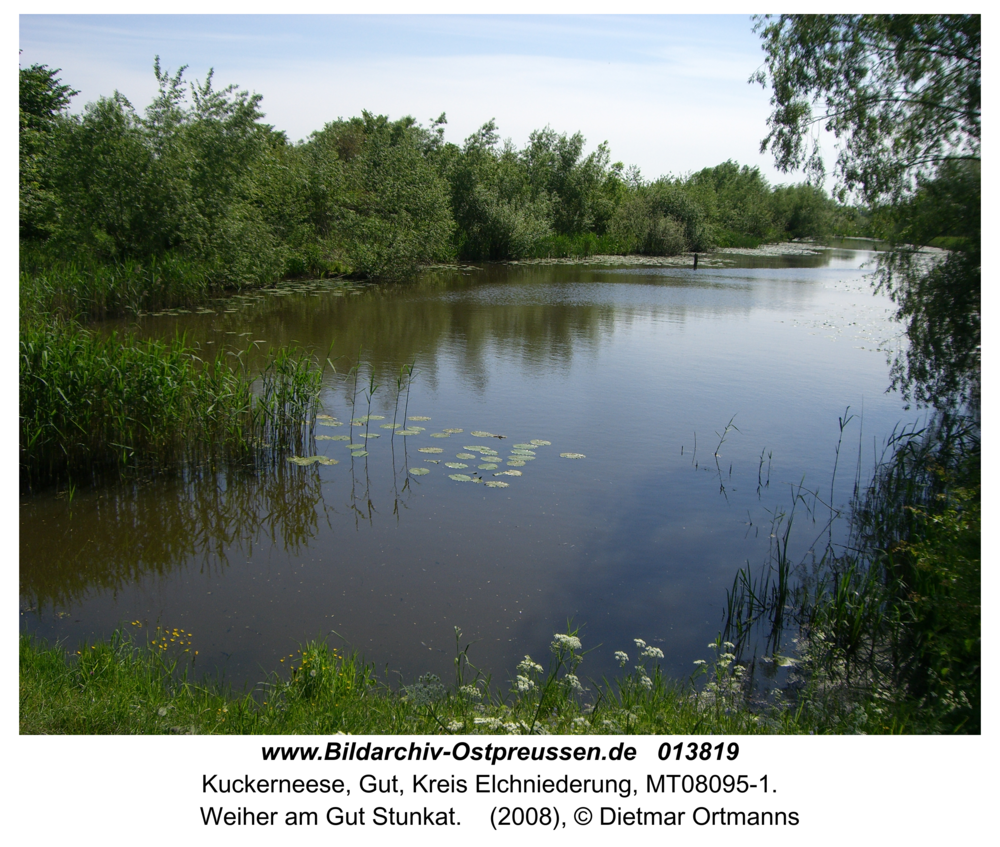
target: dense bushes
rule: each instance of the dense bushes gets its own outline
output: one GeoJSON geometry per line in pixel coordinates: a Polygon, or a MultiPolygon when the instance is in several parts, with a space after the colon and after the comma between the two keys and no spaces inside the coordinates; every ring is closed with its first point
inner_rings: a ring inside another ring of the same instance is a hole
{"type": "MultiPolygon", "coordinates": [[[[603,252],[667,255],[782,237],[825,234],[837,209],[821,190],[806,186],[772,189],[757,170],[728,162],[683,178],[642,179],[637,169],[611,162],[606,143],[587,154],[582,134],[560,134],[549,127],[533,132],[522,150],[502,138],[491,120],[459,146],[444,142],[444,114],[425,128],[409,117],[395,121],[365,112],[361,117],[334,121],[296,145],[262,121],[261,95],[213,85],[212,75],[192,85],[155,62],[158,94],[143,112],[118,93],[87,105],[80,115],[65,112],[73,92],[51,69],[36,65],[20,71],[21,240],[33,245],[30,266],[52,277],[69,263],[78,268],[183,265],[203,290],[266,285],[284,276],[352,273],[366,277],[399,278],[413,274],[421,264],[451,259],[496,260],[603,252]]],[[[136,308],[139,301],[132,297],[119,308],[136,308]]]]}

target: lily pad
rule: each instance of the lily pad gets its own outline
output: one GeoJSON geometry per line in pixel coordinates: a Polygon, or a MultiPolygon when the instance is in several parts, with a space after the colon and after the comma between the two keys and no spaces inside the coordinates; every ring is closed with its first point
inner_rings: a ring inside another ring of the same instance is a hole
{"type": "Polygon", "coordinates": [[[406,429],[400,429],[396,430],[396,434],[403,436],[415,436],[419,434],[419,430],[411,428],[406,429]]]}
{"type": "Polygon", "coordinates": [[[470,475],[460,474],[450,474],[449,478],[456,481],[465,482],[470,482],[474,480],[470,475]]]}
{"type": "Polygon", "coordinates": [[[438,433],[432,433],[430,437],[439,438],[448,438],[452,434],[445,432],[440,432],[438,433]]]}
{"type": "Polygon", "coordinates": [[[511,449],[522,449],[531,450],[534,445],[530,443],[523,443],[519,444],[514,444],[511,449]]]}
{"type": "Polygon", "coordinates": [[[372,439],[380,437],[380,434],[376,433],[359,433],[359,437],[367,439],[372,439]]]}
{"type": "Polygon", "coordinates": [[[317,455],[316,456],[304,457],[296,456],[288,457],[288,462],[301,466],[306,466],[316,463],[326,465],[333,465],[338,464],[337,460],[323,456],[317,455]]]}
{"type": "Polygon", "coordinates": [[[442,431],[445,433],[451,434],[455,434],[462,433],[464,429],[458,428],[447,428],[442,431]]]}
{"type": "Polygon", "coordinates": [[[529,444],[536,446],[550,446],[552,442],[538,439],[533,439],[529,444]]]}
{"type": "Polygon", "coordinates": [[[315,440],[319,441],[320,440],[337,440],[338,436],[320,435],[315,436],[315,440]]]}
{"type": "Polygon", "coordinates": [[[492,488],[504,488],[509,487],[509,483],[501,481],[495,480],[485,481],[485,486],[492,488]]]}
{"type": "Polygon", "coordinates": [[[424,468],[420,467],[410,468],[409,473],[416,476],[421,476],[426,475],[430,472],[429,469],[424,468]]]}
{"type": "Polygon", "coordinates": [[[439,464],[441,460],[437,459],[426,459],[424,460],[426,463],[439,464]]]}
{"type": "Polygon", "coordinates": [[[457,462],[445,462],[445,466],[449,468],[456,469],[461,469],[468,468],[468,465],[463,463],[457,462]]]}
{"type": "Polygon", "coordinates": [[[430,421],[432,417],[426,416],[410,416],[406,420],[413,421],[430,421]]]}
{"type": "Polygon", "coordinates": [[[571,459],[583,459],[587,457],[583,454],[565,452],[567,453],[560,453],[560,457],[571,459]]]}
{"type": "Polygon", "coordinates": [[[317,423],[321,426],[333,427],[337,427],[344,426],[342,422],[331,420],[318,420],[317,423]]]}
{"type": "Polygon", "coordinates": [[[495,473],[494,476],[501,476],[505,475],[510,476],[522,476],[522,472],[517,470],[507,470],[501,472],[495,473]]]}
{"type": "Polygon", "coordinates": [[[511,455],[522,456],[526,456],[535,457],[536,453],[532,450],[520,449],[511,449],[511,455]]]}
{"type": "Polygon", "coordinates": [[[418,448],[418,452],[425,453],[435,454],[439,454],[444,452],[443,448],[433,447],[422,447],[418,448]]]}
{"type": "Polygon", "coordinates": [[[345,441],[350,442],[352,438],[348,435],[336,435],[332,436],[317,436],[317,440],[321,438],[326,439],[338,441],[345,441]]]}
{"type": "Polygon", "coordinates": [[[351,456],[354,457],[364,457],[368,455],[368,451],[363,450],[352,451],[351,456]]]}
{"type": "Polygon", "coordinates": [[[373,421],[376,420],[384,420],[386,416],[378,415],[370,415],[366,416],[367,420],[373,421]]]}
{"type": "Polygon", "coordinates": [[[475,459],[479,457],[474,454],[469,453],[457,453],[455,458],[464,459],[475,459]]]}
{"type": "Polygon", "coordinates": [[[508,459],[506,463],[508,466],[515,467],[523,467],[526,463],[525,461],[516,459],[508,459]]]}
{"type": "Polygon", "coordinates": [[[497,464],[489,463],[485,463],[477,466],[479,470],[495,470],[498,466],[497,464]]]}
{"type": "Polygon", "coordinates": [[[505,436],[500,435],[492,433],[485,431],[472,431],[471,434],[476,437],[484,437],[505,438],[505,436]]]}
{"type": "Polygon", "coordinates": [[[317,414],[316,416],[317,420],[336,420],[336,417],[326,414],[317,414]]]}
{"type": "Polygon", "coordinates": [[[397,430],[403,428],[402,424],[397,423],[395,424],[383,424],[379,427],[383,429],[393,430],[397,430]]]}

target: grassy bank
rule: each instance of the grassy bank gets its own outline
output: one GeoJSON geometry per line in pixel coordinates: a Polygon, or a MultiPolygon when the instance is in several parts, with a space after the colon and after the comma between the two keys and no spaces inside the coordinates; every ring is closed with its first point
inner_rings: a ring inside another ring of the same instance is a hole
{"type": "Polygon", "coordinates": [[[826,689],[753,691],[746,668],[734,662],[726,641],[709,645],[709,659],[695,663],[696,671],[688,681],[669,681],[658,668],[659,650],[637,641],[630,657],[620,652],[621,674],[614,680],[587,681],[580,666],[585,653],[576,634],[555,635],[546,669],[526,656],[508,682],[491,681],[474,671],[456,633],[456,678],[446,683],[429,674],[408,686],[392,688],[360,657],[313,641],[283,661],[283,671],[270,674],[248,691],[238,692],[210,680],[194,681],[194,636],[181,630],[157,630],[147,641],[122,630],[106,641],[69,650],[43,645],[22,635],[20,645],[20,733],[25,734],[456,734],[787,734],[889,732],[904,729],[878,704],[847,703],[826,689]]]}

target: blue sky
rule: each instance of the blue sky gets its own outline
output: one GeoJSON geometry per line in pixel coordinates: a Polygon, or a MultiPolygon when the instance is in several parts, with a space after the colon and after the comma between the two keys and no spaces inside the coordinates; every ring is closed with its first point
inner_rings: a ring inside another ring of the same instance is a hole
{"type": "Polygon", "coordinates": [[[640,166],[645,177],[686,173],[730,159],[759,167],[772,182],[799,181],[800,174],[779,175],[759,148],[769,112],[768,92],[746,81],[764,57],[748,16],[731,15],[675,16],[451,15],[167,15],[21,15],[19,30],[22,67],[37,62],[62,69],[61,79],[80,91],[74,109],[118,89],[142,109],[156,90],[151,66],[157,53],[168,70],[188,64],[187,79],[202,79],[212,66],[218,86],[230,84],[261,93],[267,121],[296,141],[336,118],[357,115],[363,109],[397,118],[409,113],[425,124],[444,111],[448,119],[446,139],[457,144],[492,117],[503,135],[522,147],[531,131],[549,124],[558,132],[583,132],[590,149],[606,139],[613,159],[640,166]]]}

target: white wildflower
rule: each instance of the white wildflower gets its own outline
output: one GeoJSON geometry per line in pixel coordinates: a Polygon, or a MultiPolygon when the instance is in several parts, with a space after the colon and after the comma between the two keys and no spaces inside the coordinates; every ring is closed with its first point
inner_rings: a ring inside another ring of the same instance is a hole
{"type": "Polygon", "coordinates": [[[540,673],[544,670],[540,665],[534,662],[529,655],[526,655],[523,661],[518,664],[517,668],[522,674],[527,675],[533,673],[540,673]]]}
{"type": "Polygon", "coordinates": [[[703,659],[698,659],[693,662],[693,664],[698,665],[705,665],[707,662],[703,659]]]}
{"type": "Polygon", "coordinates": [[[577,676],[573,674],[567,674],[564,678],[566,683],[571,690],[579,692],[583,690],[582,684],[577,676]]]}
{"type": "Polygon", "coordinates": [[[642,651],[641,655],[646,657],[662,659],[664,656],[662,649],[652,646],[648,646],[642,651]]]}
{"type": "Polygon", "coordinates": [[[457,720],[453,720],[447,725],[447,729],[451,732],[458,732],[464,728],[464,723],[457,720]]]}
{"type": "Polygon", "coordinates": [[[519,693],[524,693],[529,691],[535,687],[535,682],[526,676],[518,675],[515,680],[515,685],[519,693]]]}
{"type": "Polygon", "coordinates": [[[634,641],[638,649],[640,650],[646,647],[646,643],[643,639],[636,638],[634,641]]]}
{"type": "Polygon", "coordinates": [[[628,662],[629,658],[626,652],[620,651],[616,651],[614,654],[614,658],[618,663],[620,667],[624,667],[628,662]]]}
{"type": "Polygon", "coordinates": [[[563,648],[571,650],[580,650],[582,645],[578,637],[565,634],[556,634],[550,648],[557,652],[563,648]]]}
{"type": "Polygon", "coordinates": [[[471,699],[481,699],[482,695],[482,691],[475,685],[464,685],[459,688],[460,694],[471,699]]]}

